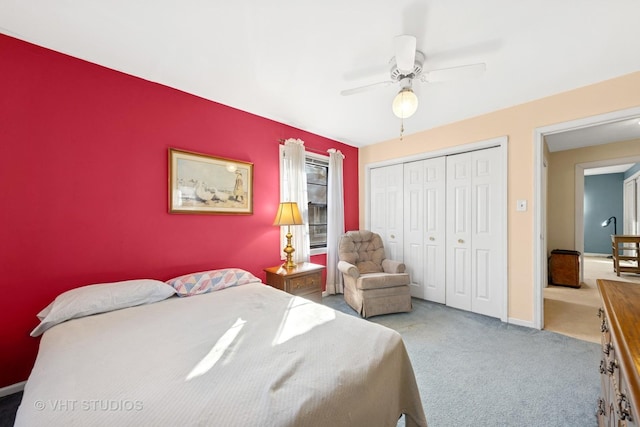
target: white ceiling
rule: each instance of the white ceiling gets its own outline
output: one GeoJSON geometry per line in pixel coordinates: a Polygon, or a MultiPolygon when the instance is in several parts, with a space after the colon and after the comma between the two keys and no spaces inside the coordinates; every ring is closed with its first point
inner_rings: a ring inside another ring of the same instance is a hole
{"type": "Polygon", "coordinates": [[[603,124],[597,125],[545,136],[545,140],[551,152],[567,150],[583,147],[640,139],[640,118],[634,118],[603,124]]]}
{"type": "Polygon", "coordinates": [[[341,90],[388,79],[388,62],[393,55],[393,37],[400,34],[416,35],[418,49],[426,53],[425,71],[484,61],[488,69],[480,78],[443,83],[413,84],[420,101],[418,112],[404,122],[405,132],[409,134],[640,70],[640,1],[636,0],[413,0],[327,0],[314,2],[299,0],[246,1],[196,0],[125,0],[0,0],[0,32],[8,35],[202,97],[353,145],[362,146],[398,137],[401,123],[391,112],[391,102],[398,88],[394,85],[351,96],[340,96],[341,90]]]}
{"type": "Polygon", "coordinates": [[[618,173],[624,173],[634,165],[634,163],[628,163],[624,164],[610,166],[585,169],[584,170],[584,175],[586,176],[607,174],[618,173]]]}

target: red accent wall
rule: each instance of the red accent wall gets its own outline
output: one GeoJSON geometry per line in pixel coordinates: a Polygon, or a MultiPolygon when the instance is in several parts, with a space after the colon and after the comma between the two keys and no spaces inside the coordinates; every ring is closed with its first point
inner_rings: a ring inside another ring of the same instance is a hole
{"type": "MultiPolygon", "coordinates": [[[[322,151],[335,147],[345,153],[344,171],[347,230],[358,227],[358,152],[356,148],[279,123],[5,36],[0,34],[0,198],[0,290],[0,388],[26,379],[34,362],[39,340],[28,335],[37,324],[36,314],[62,291],[87,284],[138,278],[166,279],[190,272],[216,268],[235,267],[246,269],[264,280],[263,268],[280,263],[279,231],[272,223],[279,200],[278,140],[292,137],[304,140],[307,148],[322,151]],[[168,151],[169,146],[254,163],[254,215],[180,215],[167,213],[168,151]]],[[[311,260],[324,265],[324,255],[311,260]]]]}

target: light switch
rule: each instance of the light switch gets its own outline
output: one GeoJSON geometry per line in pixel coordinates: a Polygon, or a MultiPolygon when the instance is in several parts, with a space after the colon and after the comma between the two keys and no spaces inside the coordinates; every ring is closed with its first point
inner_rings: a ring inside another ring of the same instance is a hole
{"type": "Polygon", "coordinates": [[[517,205],[516,210],[519,211],[526,211],[527,209],[527,200],[517,200],[517,205]]]}

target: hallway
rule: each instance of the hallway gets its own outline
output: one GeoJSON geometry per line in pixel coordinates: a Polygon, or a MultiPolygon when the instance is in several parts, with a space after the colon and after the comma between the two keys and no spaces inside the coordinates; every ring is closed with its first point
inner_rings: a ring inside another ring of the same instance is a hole
{"type": "Polygon", "coordinates": [[[619,277],[613,272],[613,259],[604,257],[584,256],[584,280],[580,288],[550,285],[544,289],[544,329],[583,340],[598,343],[600,342],[600,320],[597,316],[598,310],[601,306],[599,293],[597,289],[596,279],[606,279],[640,283],[640,275],[624,273],[619,277]]]}

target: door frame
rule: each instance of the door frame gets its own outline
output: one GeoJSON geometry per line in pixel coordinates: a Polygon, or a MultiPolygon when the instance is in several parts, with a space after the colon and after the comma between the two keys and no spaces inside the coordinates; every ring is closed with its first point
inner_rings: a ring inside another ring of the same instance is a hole
{"type": "MultiPolygon", "coordinates": [[[[547,277],[545,273],[547,260],[546,229],[543,215],[547,210],[546,195],[546,188],[542,188],[545,183],[544,176],[544,140],[545,136],[609,123],[638,117],[640,113],[640,107],[626,109],[555,124],[536,128],[534,130],[534,228],[533,232],[534,254],[533,319],[533,327],[537,329],[544,329],[544,289],[547,284],[547,277]]],[[[575,172],[576,177],[581,173],[581,179],[575,179],[575,211],[574,228],[575,250],[584,253],[584,226],[583,222],[584,174],[585,165],[593,167],[606,165],[606,161],[577,164],[575,172]]],[[[582,261],[580,275],[582,280],[582,261]]]]}
{"type": "Polygon", "coordinates": [[[507,266],[508,252],[508,212],[507,208],[508,204],[508,136],[502,136],[485,140],[454,146],[443,148],[438,150],[422,152],[413,155],[365,164],[364,166],[365,216],[365,230],[370,228],[370,219],[371,215],[370,208],[370,171],[374,168],[387,166],[422,160],[456,154],[488,148],[499,147],[500,151],[500,159],[502,163],[502,202],[503,206],[499,209],[502,213],[504,219],[501,232],[503,237],[501,244],[502,258],[501,262],[502,268],[501,280],[499,284],[501,290],[502,304],[500,318],[502,322],[508,322],[508,270],[507,266]]]}

